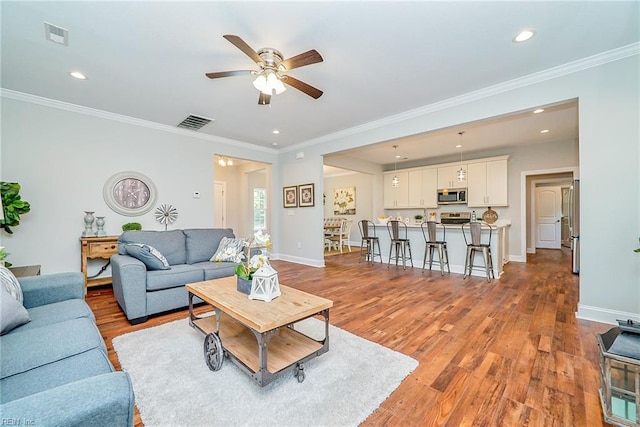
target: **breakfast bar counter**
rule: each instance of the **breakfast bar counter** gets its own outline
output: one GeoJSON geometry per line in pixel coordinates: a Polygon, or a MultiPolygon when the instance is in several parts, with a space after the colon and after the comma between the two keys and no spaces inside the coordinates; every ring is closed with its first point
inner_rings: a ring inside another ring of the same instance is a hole
{"type": "MultiPolygon", "coordinates": [[[[438,227],[444,227],[446,231],[446,239],[451,273],[464,274],[466,247],[461,224],[438,224],[438,227]]],[[[499,220],[492,225],[491,248],[493,259],[494,275],[498,279],[503,271],[503,267],[508,261],[508,232],[511,222],[507,220],[499,220]]],[[[414,268],[422,268],[425,251],[425,241],[419,224],[407,224],[407,232],[412,251],[414,268]]],[[[376,224],[376,234],[379,239],[384,264],[389,262],[390,237],[386,224],[376,224]]],[[[433,272],[440,273],[440,269],[437,252],[434,256],[433,272]]],[[[473,269],[472,276],[485,276],[483,269],[473,269]]],[[[485,237],[484,232],[488,229],[488,225],[483,224],[483,242],[485,237]]],[[[482,261],[479,257],[475,262],[482,265],[482,261]]],[[[401,269],[401,259],[398,263],[401,269]]],[[[409,268],[411,263],[407,261],[409,268]]]]}

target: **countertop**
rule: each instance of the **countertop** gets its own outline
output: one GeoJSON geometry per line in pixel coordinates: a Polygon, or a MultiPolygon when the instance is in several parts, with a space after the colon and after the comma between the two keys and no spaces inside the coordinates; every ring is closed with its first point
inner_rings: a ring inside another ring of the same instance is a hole
{"type": "MultiPolygon", "coordinates": [[[[495,228],[500,228],[507,227],[511,225],[511,220],[497,220],[494,224],[490,224],[495,228]]],[[[444,227],[448,229],[460,229],[463,224],[440,224],[439,222],[438,226],[444,227]]],[[[421,228],[420,224],[412,223],[408,223],[407,226],[409,228],[421,228]]],[[[375,223],[375,227],[385,227],[386,229],[386,224],[375,223]]],[[[483,222],[483,226],[487,227],[487,224],[483,222]]]]}

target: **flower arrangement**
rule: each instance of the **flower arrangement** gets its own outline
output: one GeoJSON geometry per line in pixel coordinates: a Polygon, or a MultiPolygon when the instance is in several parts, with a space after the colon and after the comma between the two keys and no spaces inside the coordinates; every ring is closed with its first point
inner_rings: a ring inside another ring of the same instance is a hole
{"type": "Polygon", "coordinates": [[[235,272],[237,276],[247,280],[252,280],[254,273],[264,265],[269,265],[267,255],[262,253],[262,250],[257,254],[251,256],[251,249],[268,249],[272,247],[270,236],[262,230],[257,230],[252,237],[246,240],[244,245],[247,249],[247,254],[239,253],[235,262],[241,263],[236,268],[235,272]]]}

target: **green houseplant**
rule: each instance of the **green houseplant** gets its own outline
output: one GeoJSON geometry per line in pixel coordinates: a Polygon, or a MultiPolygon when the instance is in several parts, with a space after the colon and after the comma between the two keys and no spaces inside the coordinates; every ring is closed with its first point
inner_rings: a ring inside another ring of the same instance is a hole
{"type": "Polygon", "coordinates": [[[30,204],[26,201],[22,200],[19,192],[21,187],[18,183],[2,182],[0,184],[0,193],[3,209],[3,219],[0,219],[0,227],[5,230],[9,234],[13,234],[12,227],[18,226],[20,222],[20,216],[29,212],[30,210],[30,204]]]}
{"type": "MultiPolygon", "coordinates": [[[[640,253],[640,248],[638,248],[633,251],[636,253],[640,253]]],[[[639,239],[639,244],[640,242],[640,237],[639,239]]]]}
{"type": "Polygon", "coordinates": [[[122,230],[125,231],[137,230],[141,230],[142,228],[141,224],[137,222],[130,222],[122,225],[122,230]]]}

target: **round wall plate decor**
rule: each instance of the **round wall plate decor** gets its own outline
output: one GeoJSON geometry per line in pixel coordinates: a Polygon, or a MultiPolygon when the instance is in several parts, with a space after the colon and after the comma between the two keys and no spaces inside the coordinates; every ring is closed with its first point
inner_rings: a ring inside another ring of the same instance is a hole
{"type": "Polygon", "coordinates": [[[492,210],[491,207],[488,207],[487,211],[485,211],[482,215],[482,220],[488,224],[492,224],[495,223],[498,219],[498,215],[496,211],[492,210]]]}
{"type": "Polygon", "coordinates": [[[130,171],[126,171],[112,175],[106,182],[103,188],[103,196],[106,203],[113,211],[126,216],[138,216],[148,212],[154,207],[157,194],[155,186],[151,180],[146,176],[138,172],[130,171]]]}

